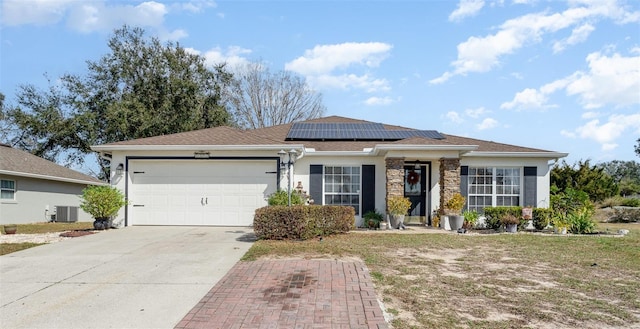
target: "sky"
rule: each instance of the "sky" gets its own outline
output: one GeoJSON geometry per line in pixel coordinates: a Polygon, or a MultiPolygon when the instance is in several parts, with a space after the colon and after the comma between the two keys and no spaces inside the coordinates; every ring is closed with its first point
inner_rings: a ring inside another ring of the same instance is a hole
{"type": "Polygon", "coordinates": [[[144,28],[148,35],[176,42],[190,51],[204,56],[209,66],[225,62],[231,67],[241,63],[261,61],[273,72],[288,70],[305,78],[310,87],[321,93],[328,115],[335,115],[560,152],[570,153],[565,159],[569,164],[588,159],[595,163],[617,160],[640,161],[633,149],[640,134],[640,1],[543,0],[375,1],[160,1],[2,0],[0,10],[0,90],[12,104],[19,85],[30,84],[43,88],[64,74],[85,74],[87,60],[97,60],[109,51],[106,42],[113,30],[125,24],[144,28]]]}

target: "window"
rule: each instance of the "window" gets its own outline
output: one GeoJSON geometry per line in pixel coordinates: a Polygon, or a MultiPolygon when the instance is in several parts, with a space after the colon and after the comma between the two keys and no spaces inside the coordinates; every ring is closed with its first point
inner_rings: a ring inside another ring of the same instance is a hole
{"type": "Polygon", "coordinates": [[[468,209],[482,213],[485,207],[498,206],[520,206],[521,176],[521,168],[483,167],[470,167],[468,178],[468,209]]]}
{"type": "Polygon", "coordinates": [[[329,205],[337,205],[352,206],[355,210],[355,214],[359,216],[360,206],[360,167],[340,166],[324,166],[324,204],[329,205]]]}
{"type": "Polygon", "coordinates": [[[0,199],[5,200],[14,200],[15,198],[15,181],[11,180],[0,180],[0,199]]]}

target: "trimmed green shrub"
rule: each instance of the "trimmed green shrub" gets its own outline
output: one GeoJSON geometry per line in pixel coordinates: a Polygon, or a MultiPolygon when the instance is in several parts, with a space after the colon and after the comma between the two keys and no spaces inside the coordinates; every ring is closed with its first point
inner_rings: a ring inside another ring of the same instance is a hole
{"type": "Polygon", "coordinates": [[[515,217],[520,219],[520,223],[518,226],[519,230],[527,226],[528,220],[522,219],[522,207],[516,206],[514,207],[488,207],[484,208],[484,214],[486,218],[486,227],[492,229],[498,229],[503,226],[501,219],[508,215],[511,215],[515,217]]]}
{"type": "Polygon", "coordinates": [[[609,218],[608,222],[620,222],[624,223],[635,222],[640,222],[640,208],[632,208],[615,207],[613,210],[613,215],[609,218]]]}
{"type": "Polygon", "coordinates": [[[548,208],[533,208],[532,214],[532,218],[533,226],[538,230],[542,230],[547,227],[551,223],[551,219],[553,215],[553,210],[548,208]]]}
{"type": "Polygon", "coordinates": [[[354,229],[355,215],[355,211],[353,207],[345,206],[326,206],[314,205],[308,206],[296,205],[291,207],[285,206],[268,206],[257,209],[255,213],[253,226],[257,239],[285,240],[306,240],[312,238],[347,232],[354,229]]]}
{"type": "MultiPolygon", "coordinates": [[[[268,196],[268,205],[273,206],[287,206],[289,203],[289,197],[287,191],[282,189],[268,196]]],[[[304,203],[300,194],[295,191],[291,193],[291,205],[301,205],[304,203]]]]}
{"type": "Polygon", "coordinates": [[[117,188],[109,186],[97,186],[93,185],[83,189],[81,199],[80,208],[87,213],[91,215],[94,219],[103,218],[108,218],[116,215],[121,208],[127,204],[124,194],[117,188]]]}

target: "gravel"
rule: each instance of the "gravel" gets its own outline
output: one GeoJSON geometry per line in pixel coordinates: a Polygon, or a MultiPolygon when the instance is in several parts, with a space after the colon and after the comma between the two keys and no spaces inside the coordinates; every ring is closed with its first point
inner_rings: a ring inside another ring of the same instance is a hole
{"type": "Polygon", "coordinates": [[[63,237],[59,235],[63,232],[52,232],[54,233],[31,234],[4,234],[0,235],[0,243],[24,243],[28,242],[35,243],[50,243],[57,242],[65,240],[70,239],[69,237],[63,237]]]}

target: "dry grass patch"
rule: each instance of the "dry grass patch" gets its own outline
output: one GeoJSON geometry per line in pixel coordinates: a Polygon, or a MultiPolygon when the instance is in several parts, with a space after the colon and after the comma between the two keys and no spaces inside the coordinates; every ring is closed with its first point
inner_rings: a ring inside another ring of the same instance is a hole
{"type": "Polygon", "coordinates": [[[370,270],[379,297],[394,317],[391,325],[395,328],[597,328],[640,326],[640,257],[640,226],[608,224],[611,231],[620,228],[630,229],[631,233],[625,237],[599,236],[546,236],[531,234],[462,235],[440,234],[396,234],[390,233],[362,234],[353,233],[306,242],[258,241],[245,256],[245,260],[267,257],[345,258],[354,257],[364,260],[370,270]]]}

